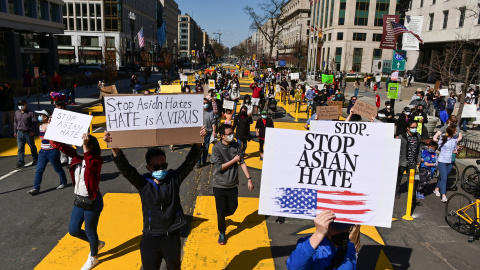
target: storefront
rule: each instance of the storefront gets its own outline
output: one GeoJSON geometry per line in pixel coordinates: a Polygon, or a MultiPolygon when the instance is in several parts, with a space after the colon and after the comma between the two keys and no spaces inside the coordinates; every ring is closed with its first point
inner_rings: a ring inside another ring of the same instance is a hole
{"type": "Polygon", "coordinates": [[[79,50],[79,58],[81,63],[89,64],[94,63],[103,63],[102,50],[99,46],[98,48],[80,49],[79,50]]]}
{"type": "Polygon", "coordinates": [[[62,65],[70,65],[74,63],[75,63],[76,57],[74,47],[69,47],[71,48],[59,48],[58,50],[59,64],[62,65]]]}

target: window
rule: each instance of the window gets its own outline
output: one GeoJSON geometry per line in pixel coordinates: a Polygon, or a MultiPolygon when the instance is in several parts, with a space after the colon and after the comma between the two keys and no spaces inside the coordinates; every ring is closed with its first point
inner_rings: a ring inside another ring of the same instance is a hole
{"type": "Polygon", "coordinates": [[[443,24],[443,28],[441,29],[446,29],[448,24],[448,18],[449,12],[450,11],[446,10],[444,11],[443,12],[444,17],[443,24]]]}
{"type": "Polygon", "coordinates": [[[99,37],[81,36],[81,46],[84,47],[86,46],[91,47],[98,47],[99,45],[99,37]]]}
{"type": "Polygon", "coordinates": [[[58,45],[66,46],[70,46],[72,45],[71,36],[57,35],[56,38],[57,36],[57,41],[58,45]]]}
{"type": "Polygon", "coordinates": [[[188,27],[188,24],[186,23],[182,23],[181,22],[180,27],[188,27]]]}
{"type": "Polygon", "coordinates": [[[188,21],[188,17],[181,17],[181,21],[188,21]]]}
{"type": "Polygon", "coordinates": [[[88,4],[84,3],[82,5],[82,13],[81,13],[83,17],[87,17],[88,16],[87,9],[87,5],[88,4]]]}
{"type": "Polygon", "coordinates": [[[97,21],[96,26],[96,31],[102,31],[102,20],[100,19],[95,20],[97,21]]]}
{"type": "Polygon", "coordinates": [[[423,7],[423,2],[425,1],[421,0],[420,1],[420,7],[423,7]]]}
{"type": "Polygon", "coordinates": [[[24,14],[25,16],[34,18],[35,16],[34,10],[34,6],[33,6],[35,2],[31,0],[24,0],[24,14]]]}
{"type": "Polygon", "coordinates": [[[363,52],[363,48],[354,48],[353,58],[353,62],[352,69],[354,72],[359,72],[361,71],[362,61],[363,52]]]}
{"type": "Polygon", "coordinates": [[[181,37],[179,38],[184,39],[188,39],[188,35],[181,35],[181,37]]]}
{"type": "Polygon", "coordinates": [[[338,24],[340,25],[344,25],[345,21],[345,16],[346,4],[346,0],[342,0],[340,1],[339,10],[339,15],[338,24]]]}
{"type": "Polygon", "coordinates": [[[21,8],[20,9],[19,1],[15,0],[8,0],[8,12],[11,14],[22,15],[21,8]]]}
{"type": "Polygon", "coordinates": [[[75,15],[78,17],[80,17],[81,12],[80,5],[81,4],[77,3],[75,5],[75,15]]]}
{"type": "Polygon", "coordinates": [[[458,10],[460,11],[459,26],[459,27],[463,27],[464,25],[465,18],[466,8],[464,7],[462,7],[458,10]]]}
{"type": "Polygon", "coordinates": [[[334,0],[331,1],[330,16],[329,21],[329,25],[331,28],[333,24],[334,10],[334,0]]]}
{"type": "Polygon", "coordinates": [[[331,41],[332,34],[330,32],[328,35],[328,41],[331,41]]]}
{"type": "Polygon", "coordinates": [[[336,70],[340,70],[341,66],[342,49],[342,47],[336,47],[335,52],[335,60],[334,58],[335,62],[336,70]]]}
{"type": "Polygon", "coordinates": [[[368,24],[369,1],[370,0],[357,0],[356,5],[355,16],[354,25],[360,25],[367,26],[368,24]]]}
{"type": "MultiPolygon", "coordinates": [[[[327,25],[327,20],[329,12],[329,0],[326,0],[325,8],[326,10],[324,20],[324,26],[326,29],[327,25]]],[[[335,0],[330,0],[333,1],[335,0]]]]}
{"type": "Polygon", "coordinates": [[[181,29],[181,33],[188,33],[188,29],[181,29]]]}
{"type": "Polygon", "coordinates": [[[373,59],[381,59],[382,55],[382,49],[374,49],[373,52],[373,59]]]}
{"type": "MultiPolygon", "coordinates": [[[[48,11],[48,4],[47,2],[43,0],[39,0],[38,3],[38,9],[37,18],[44,20],[49,20],[48,11]]],[[[66,11],[64,11],[64,14],[66,14],[66,11]]]]}
{"type": "Polygon", "coordinates": [[[67,3],[68,13],[69,16],[74,16],[73,5],[73,3],[67,3]]]}
{"type": "Polygon", "coordinates": [[[389,1],[387,0],[377,0],[376,6],[375,17],[374,26],[383,26],[383,15],[388,15],[389,13],[389,1]]]}
{"type": "Polygon", "coordinates": [[[338,32],[337,35],[337,40],[343,40],[344,33],[342,32],[338,32]]]}
{"type": "MultiPolygon", "coordinates": [[[[477,20],[477,24],[480,24],[480,16],[478,16],[477,20]]],[[[476,13],[479,14],[480,14],[480,11],[479,9],[478,13],[476,13]]],[[[478,6],[480,10],[480,8],[480,3],[478,6]]]]}
{"type": "Polygon", "coordinates": [[[108,47],[115,47],[115,37],[106,37],[106,43],[108,47]]]}
{"type": "Polygon", "coordinates": [[[75,30],[74,25],[74,18],[69,18],[68,21],[68,26],[69,24],[68,30],[74,31],[75,30]]]}
{"type": "Polygon", "coordinates": [[[353,33],[353,40],[356,41],[366,41],[366,33],[353,33]]]}
{"type": "Polygon", "coordinates": [[[433,27],[434,19],[434,13],[430,13],[432,14],[429,14],[429,25],[428,30],[431,31],[432,31],[433,27]]]}
{"type": "Polygon", "coordinates": [[[373,36],[372,41],[377,42],[381,42],[382,38],[382,34],[374,33],[373,36]]]}
{"type": "Polygon", "coordinates": [[[52,22],[61,23],[60,12],[60,5],[56,4],[50,3],[50,19],[52,22]]]}
{"type": "Polygon", "coordinates": [[[101,8],[100,4],[96,4],[96,17],[102,17],[101,14],[101,8]]]}
{"type": "Polygon", "coordinates": [[[432,5],[436,4],[436,0],[432,0],[432,5]]]}

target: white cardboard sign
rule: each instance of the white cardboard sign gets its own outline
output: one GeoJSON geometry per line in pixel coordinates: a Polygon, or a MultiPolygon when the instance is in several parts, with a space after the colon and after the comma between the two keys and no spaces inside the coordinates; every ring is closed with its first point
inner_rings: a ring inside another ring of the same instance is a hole
{"type": "Polygon", "coordinates": [[[313,132],[327,133],[331,133],[339,135],[358,136],[363,136],[373,138],[381,138],[390,139],[394,138],[395,126],[393,123],[386,123],[356,122],[334,121],[330,121],[314,120],[310,122],[310,130],[313,132]]]}
{"type": "Polygon", "coordinates": [[[447,89],[439,89],[439,92],[441,96],[449,96],[449,90],[447,89]]]}
{"type": "Polygon", "coordinates": [[[227,110],[227,109],[229,110],[233,110],[234,106],[234,101],[226,100],[224,100],[223,103],[223,108],[227,110]]]}
{"type": "Polygon", "coordinates": [[[313,219],[320,211],[331,210],[336,214],[336,221],[341,222],[386,227],[391,227],[400,145],[400,140],[357,136],[340,135],[329,133],[317,133],[306,131],[267,128],[266,135],[266,144],[263,164],[259,206],[259,214],[306,219],[313,219]]]}
{"type": "Polygon", "coordinates": [[[477,108],[475,104],[465,104],[463,108],[462,114],[462,118],[476,118],[477,116],[477,108]]]}
{"type": "Polygon", "coordinates": [[[203,100],[204,96],[200,94],[161,94],[159,95],[110,95],[105,97],[106,126],[108,131],[146,130],[153,129],[188,128],[189,127],[203,127],[203,100]]]}
{"type": "Polygon", "coordinates": [[[83,144],[82,135],[88,132],[89,127],[92,120],[93,116],[60,109],[56,108],[52,115],[51,121],[44,136],[45,139],[52,140],[63,143],[71,145],[82,146],[83,144]]]}
{"type": "Polygon", "coordinates": [[[291,73],[290,75],[290,79],[293,80],[299,80],[299,73],[291,73]]]}
{"type": "Polygon", "coordinates": [[[184,74],[180,74],[180,81],[183,82],[188,82],[188,76],[184,74]]]}

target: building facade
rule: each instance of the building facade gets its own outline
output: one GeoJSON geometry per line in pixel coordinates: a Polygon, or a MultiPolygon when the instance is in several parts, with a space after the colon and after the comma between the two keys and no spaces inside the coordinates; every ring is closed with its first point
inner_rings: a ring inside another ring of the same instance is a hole
{"type": "Polygon", "coordinates": [[[195,61],[198,52],[202,50],[203,44],[203,32],[201,28],[190,15],[187,14],[183,15],[178,15],[178,31],[179,49],[178,56],[181,61],[195,61]]]}
{"type": "Polygon", "coordinates": [[[383,26],[383,15],[395,15],[397,0],[341,0],[337,1],[329,0],[312,1],[311,10],[310,25],[315,29],[309,35],[308,60],[307,68],[309,72],[328,71],[330,72],[351,71],[363,73],[370,73],[372,69],[372,64],[374,59],[392,60],[392,50],[380,49],[379,46],[382,38],[383,26]]]}
{"type": "MultiPolygon", "coordinates": [[[[415,80],[431,81],[435,81],[435,72],[423,67],[431,66],[437,55],[441,55],[447,46],[458,40],[467,39],[480,39],[480,9],[480,3],[476,0],[466,0],[434,1],[412,0],[411,9],[407,14],[413,16],[423,16],[423,23],[422,30],[420,35],[425,44],[420,44],[419,51],[408,51],[406,69],[414,71],[415,80]]],[[[468,55],[464,53],[461,57],[467,61],[468,55]]],[[[463,72],[459,68],[455,73],[463,72]]]]}
{"type": "Polygon", "coordinates": [[[152,43],[156,41],[156,0],[126,0],[122,1],[114,0],[65,0],[63,11],[63,22],[65,26],[65,31],[64,35],[58,36],[58,44],[59,62],[66,65],[77,63],[104,63],[106,50],[115,55],[117,68],[130,62],[132,55],[132,47],[135,61],[139,61],[139,50],[137,34],[143,26],[144,35],[146,47],[150,50],[152,43]],[[136,15],[133,32],[134,40],[134,46],[132,46],[131,38],[132,31],[129,16],[130,11],[136,15]]]}
{"type": "Polygon", "coordinates": [[[59,0],[0,0],[0,37],[4,42],[0,42],[0,78],[5,80],[21,78],[24,69],[28,68],[32,71],[34,66],[38,66],[40,70],[46,70],[49,74],[58,69],[57,48],[57,41],[54,35],[63,33],[63,26],[61,17],[62,11],[63,1],[59,0]]]}

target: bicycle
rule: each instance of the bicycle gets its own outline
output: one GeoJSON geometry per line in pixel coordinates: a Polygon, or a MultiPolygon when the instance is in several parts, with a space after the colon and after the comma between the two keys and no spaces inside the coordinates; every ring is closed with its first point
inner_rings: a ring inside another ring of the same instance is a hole
{"type": "Polygon", "coordinates": [[[462,189],[466,192],[470,194],[474,194],[475,190],[475,189],[470,188],[473,186],[478,187],[480,187],[480,170],[476,167],[480,164],[480,160],[476,161],[477,166],[474,165],[470,165],[465,168],[462,173],[461,184],[462,189]]]}
{"type": "Polygon", "coordinates": [[[475,191],[475,201],[470,200],[466,195],[460,193],[456,193],[450,196],[446,205],[445,212],[445,219],[448,225],[453,229],[458,232],[463,234],[468,235],[468,242],[472,242],[480,239],[480,187],[476,186],[471,186],[469,187],[475,191]]]}

